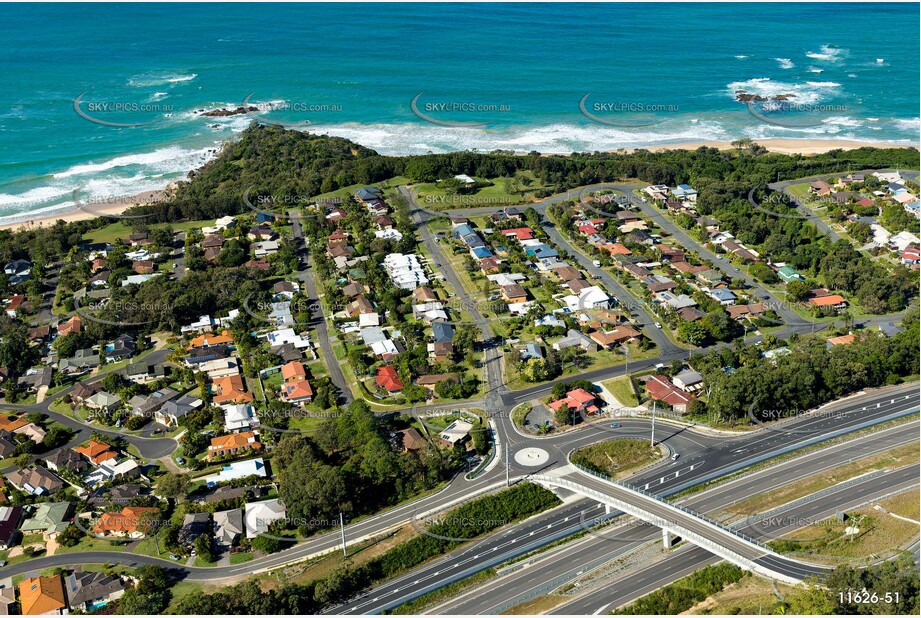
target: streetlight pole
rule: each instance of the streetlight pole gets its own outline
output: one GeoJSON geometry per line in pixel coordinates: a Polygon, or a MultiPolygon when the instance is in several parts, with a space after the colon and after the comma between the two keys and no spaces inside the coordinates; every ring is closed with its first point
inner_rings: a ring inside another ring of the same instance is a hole
{"type": "Polygon", "coordinates": [[[341,538],[343,557],[347,559],[347,550],[345,533],[344,524],[344,516],[342,512],[340,512],[340,524],[341,538]]]}
{"type": "Polygon", "coordinates": [[[506,486],[510,488],[510,474],[509,451],[509,446],[507,442],[506,447],[505,455],[506,463],[506,486]]]}
{"type": "Polygon", "coordinates": [[[655,440],[654,436],[655,432],[655,416],[656,410],[657,400],[654,400],[653,412],[652,413],[651,436],[650,446],[653,447],[655,446],[655,440]]]}

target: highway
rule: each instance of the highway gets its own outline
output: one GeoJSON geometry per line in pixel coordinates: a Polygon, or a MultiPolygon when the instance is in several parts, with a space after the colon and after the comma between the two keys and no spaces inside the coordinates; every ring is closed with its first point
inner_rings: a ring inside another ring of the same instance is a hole
{"type": "MultiPolygon", "coordinates": [[[[805,432],[791,439],[791,434],[768,431],[740,438],[721,437],[718,441],[689,452],[685,451],[676,463],[668,460],[631,478],[630,482],[665,496],[673,494],[711,479],[718,478],[781,454],[792,452],[833,435],[843,435],[854,428],[874,419],[896,417],[918,411],[917,394],[913,388],[903,388],[885,393],[861,396],[835,406],[836,414],[828,418],[798,419],[785,429],[805,432]],[[906,399],[892,400],[896,393],[906,399]]],[[[544,537],[543,545],[560,537],[560,525],[542,522],[537,526],[544,526],[546,532],[524,535],[505,531],[509,538],[498,537],[493,545],[483,545],[474,553],[480,556],[474,565],[450,558],[427,565],[422,570],[386,583],[361,597],[332,610],[336,613],[372,613],[395,606],[440,586],[529,551],[538,537],[544,537]]],[[[555,519],[560,523],[573,522],[571,532],[578,531],[578,514],[584,510],[589,516],[602,512],[587,500],[574,503],[571,510],[563,509],[555,519]]],[[[541,445],[552,439],[532,442],[541,445]]],[[[606,431],[605,440],[614,437],[606,431]]],[[[533,471],[545,474],[545,470],[533,471]]]]}
{"type": "MultiPolygon", "coordinates": [[[[889,471],[857,484],[850,484],[835,491],[811,499],[794,507],[780,510],[772,516],[771,521],[763,524],[755,523],[739,528],[742,532],[763,540],[775,539],[795,530],[832,517],[837,513],[852,510],[885,495],[917,486],[919,481],[915,465],[889,471]]],[[[617,586],[606,586],[579,597],[552,610],[550,614],[593,614],[611,611],[708,564],[719,562],[719,558],[696,546],[689,545],[667,556],[639,573],[631,573],[618,580],[617,586]],[[647,578],[654,573],[658,578],[653,582],[647,578]]]]}
{"type": "MultiPolygon", "coordinates": [[[[523,601],[548,592],[604,564],[610,563],[652,541],[658,551],[660,532],[652,525],[630,525],[597,529],[591,536],[572,542],[561,548],[548,551],[545,558],[536,558],[530,566],[485,583],[436,608],[435,613],[459,615],[466,614],[496,614],[523,601]]],[[[878,431],[866,437],[838,443],[741,476],[690,496],[679,503],[712,516],[720,516],[731,505],[750,496],[768,492],[857,459],[918,440],[919,423],[911,422],[878,431]]],[[[627,589],[618,584],[616,590],[604,589],[591,592],[592,598],[583,605],[561,613],[579,614],[608,601],[611,595],[627,589]]],[[[670,559],[659,567],[650,567],[649,572],[659,578],[668,572],[669,565],[687,566],[682,562],[670,559]]],[[[719,560],[704,550],[694,549],[695,556],[719,560]]]]}

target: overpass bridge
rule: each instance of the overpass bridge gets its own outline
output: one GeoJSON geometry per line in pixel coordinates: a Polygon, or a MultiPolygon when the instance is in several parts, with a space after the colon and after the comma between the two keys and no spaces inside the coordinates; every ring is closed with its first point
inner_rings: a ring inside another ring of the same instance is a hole
{"type": "Polygon", "coordinates": [[[670,547],[673,536],[678,536],[742,568],[788,584],[797,584],[812,576],[823,576],[829,568],[799,561],[783,556],[749,536],[721,524],[699,513],[672,503],[642,489],[601,477],[577,467],[578,471],[584,475],[576,479],[570,476],[530,475],[529,480],[550,487],[565,489],[584,496],[605,505],[607,511],[618,510],[662,529],[664,545],[670,547]]]}

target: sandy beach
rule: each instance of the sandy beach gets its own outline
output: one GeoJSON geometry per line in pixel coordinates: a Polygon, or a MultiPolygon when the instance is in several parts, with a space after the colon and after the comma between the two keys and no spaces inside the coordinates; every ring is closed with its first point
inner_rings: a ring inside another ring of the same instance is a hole
{"type": "MultiPolygon", "coordinates": [[[[87,204],[78,209],[48,216],[8,223],[0,224],[0,229],[20,230],[51,225],[60,220],[67,222],[91,219],[99,216],[118,215],[133,206],[163,200],[166,195],[166,189],[158,191],[150,191],[132,196],[121,197],[114,201],[87,204]]],[[[787,139],[755,140],[772,153],[814,155],[837,149],[849,150],[864,147],[887,148],[899,147],[906,148],[911,146],[880,142],[865,142],[846,140],[809,140],[787,139]]],[[[646,147],[648,151],[658,152],[668,150],[693,150],[702,146],[728,150],[734,149],[730,142],[720,141],[699,141],[646,147]]],[[[631,152],[637,149],[624,149],[623,151],[631,152]]]]}
{"type": "Polygon", "coordinates": [[[167,193],[165,189],[140,193],[136,195],[120,197],[110,200],[85,204],[80,207],[70,211],[57,213],[49,216],[0,224],[0,229],[8,229],[17,231],[53,225],[60,220],[71,222],[91,219],[101,216],[119,215],[129,208],[143,204],[147,204],[164,200],[167,193]]]}
{"type": "MultiPolygon", "coordinates": [[[[884,148],[906,148],[913,147],[905,144],[896,144],[884,142],[865,142],[849,140],[811,140],[789,139],[766,139],[753,141],[773,152],[784,154],[793,154],[814,155],[838,149],[849,150],[865,147],[884,148]]],[[[702,146],[727,150],[735,149],[730,142],[720,141],[700,141],[647,147],[647,150],[654,152],[682,149],[693,150],[702,146]]]]}

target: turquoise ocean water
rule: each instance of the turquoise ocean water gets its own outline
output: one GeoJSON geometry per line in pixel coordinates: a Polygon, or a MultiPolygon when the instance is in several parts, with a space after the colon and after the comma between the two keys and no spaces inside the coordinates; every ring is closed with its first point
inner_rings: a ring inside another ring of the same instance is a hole
{"type": "Polygon", "coordinates": [[[137,5],[4,5],[0,29],[0,84],[5,101],[0,107],[0,221],[71,209],[75,188],[83,199],[105,199],[160,188],[200,164],[254,119],[246,115],[208,119],[199,110],[239,106],[248,95],[265,120],[309,124],[309,130],[344,136],[389,155],[465,149],[566,152],[745,137],[758,138],[848,139],[917,143],[919,136],[919,8],[917,4],[749,4],[650,4],[552,5],[489,4],[215,5],[201,4],[137,5]],[[791,95],[800,108],[781,117],[792,122],[766,123],[736,99],[738,91],[760,96],[791,95]],[[139,126],[111,126],[84,119],[74,109],[74,99],[83,93],[79,109],[98,121],[139,126]]]}

